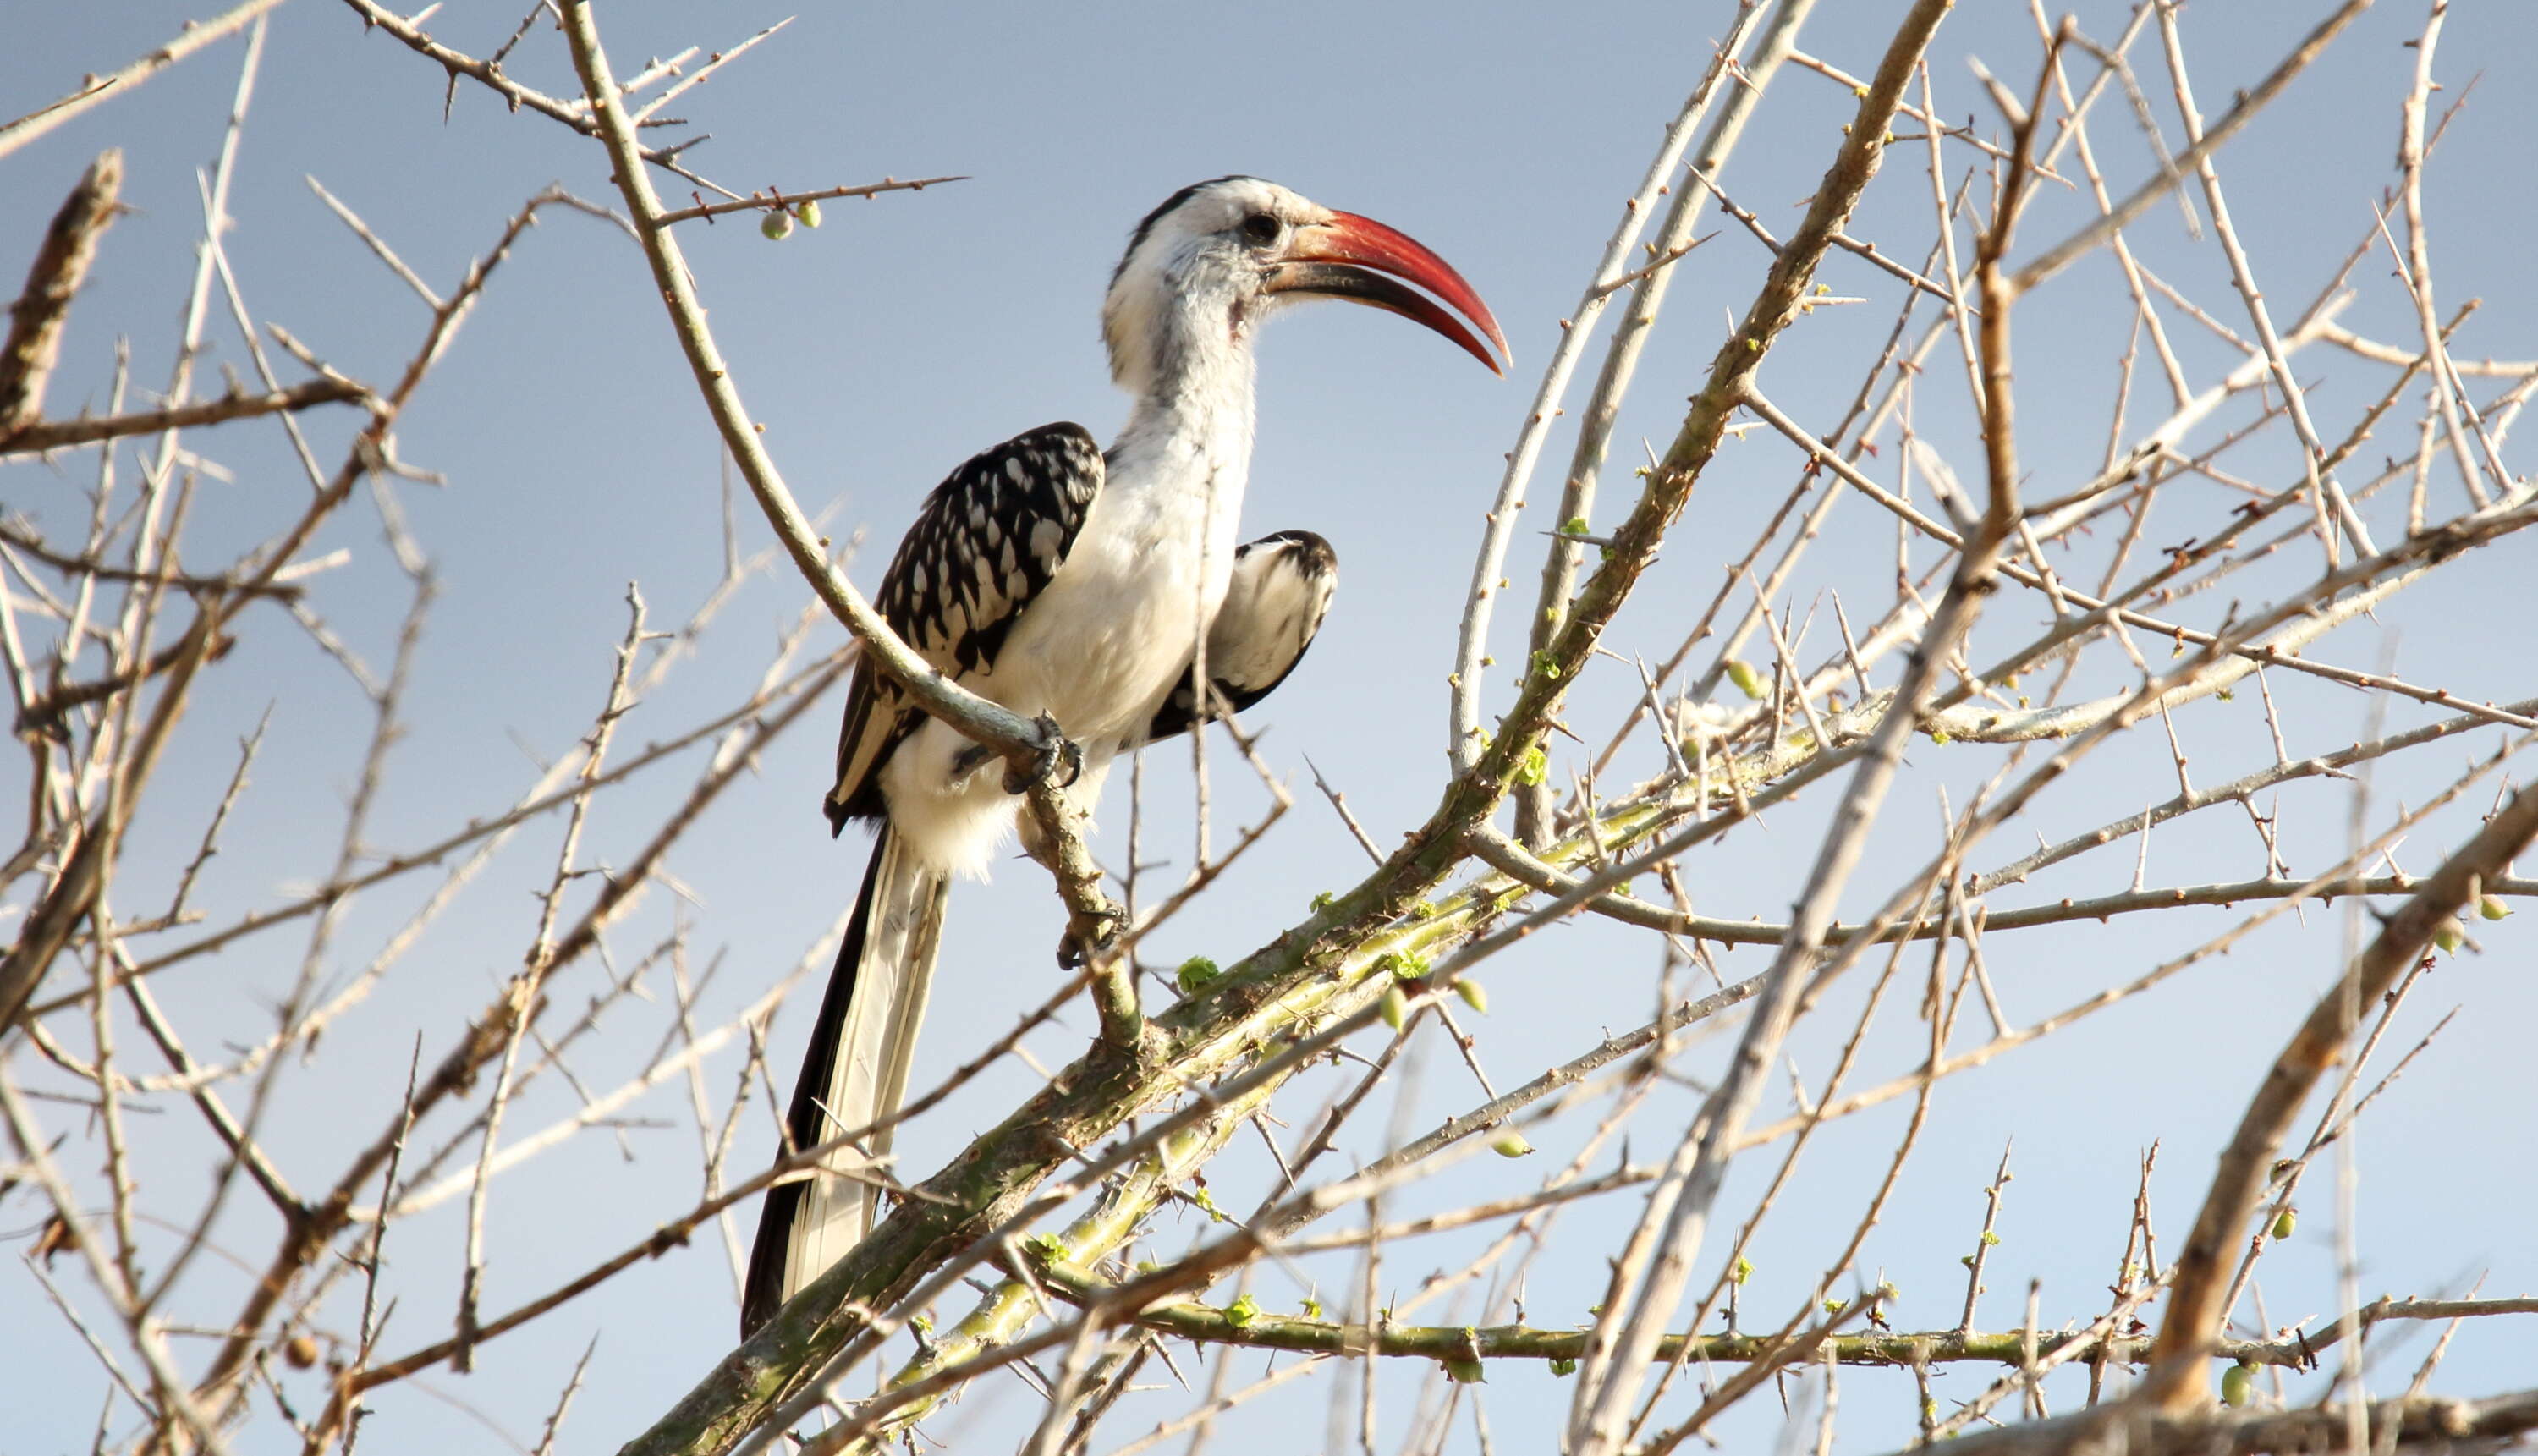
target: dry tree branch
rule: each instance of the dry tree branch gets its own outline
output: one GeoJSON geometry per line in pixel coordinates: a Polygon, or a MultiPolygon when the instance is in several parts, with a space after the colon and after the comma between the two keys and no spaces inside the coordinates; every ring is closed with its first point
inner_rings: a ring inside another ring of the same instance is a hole
{"type": "Polygon", "coordinates": [[[247,0],[209,22],[187,22],[176,38],[108,75],[85,79],[79,89],[41,108],[0,126],[0,159],[103,101],[119,98],[170,66],[247,27],[280,4],[282,0],[247,0]]]}
{"type": "MultiPolygon", "coordinates": [[[[1948,1445],[1970,1456],[2061,1456],[2065,1453],[2126,1452],[2133,1456],[2254,1456],[2258,1453],[2299,1453],[2337,1449],[2350,1435],[2344,1411],[2304,1407],[2285,1411],[2163,1413],[2112,1403],[2066,1416],[1957,1436],[1948,1445]]],[[[2372,1452],[2501,1450],[2538,1425],[2538,1389],[2478,1400],[2407,1397],[2369,1403],[2366,1415],[2367,1449],[2372,1452]]]]}
{"type": "Polygon", "coordinates": [[[2272,1158],[2312,1087],[2341,1058],[2360,1006],[2376,1000],[2425,955],[2439,929],[2477,899],[2487,877],[2500,878],[2512,859],[2538,837],[2538,785],[2520,791],[2438,868],[2405,905],[2382,920],[2380,933],[2319,1001],[2268,1071],[2225,1152],[2183,1251],[2154,1352],[2153,1367],[2137,1397],[2144,1407],[2172,1417],[2199,1410],[2208,1394],[2207,1353],[2218,1336],[2228,1252],[2260,1199],[2272,1158]]]}
{"type": "Polygon", "coordinates": [[[207,402],[123,416],[49,422],[36,421],[0,430],[0,455],[35,453],[117,438],[302,410],[329,403],[360,403],[368,392],[364,386],[346,379],[318,379],[258,395],[232,394],[207,402]]]}
{"type": "MultiPolygon", "coordinates": [[[[514,81],[502,71],[498,61],[475,58],[437,41],[420,28],[419,20],[403,17],[370,0],[345,0],[369,28],[379,29],[444,69],[452,79],[464,74],[498,94],[515,110],[524,106],[560,122],[588,138],[601,136],[601,129],[584,107],[554,98],[514,81]]],[[[677,160],[681,148],[654,149],[632,143],[635,156],[688,181],[739,202],[740,196],[691,170],[677,160]]]]}
{"type": "Polygon", "coordinates": [[[908,180],[886,178],[880,183],[850,185],[789,193],[776,189],[733,201],[699,205],[662,214],[658,221],[664,225],[748,211],[786,211],[799,208],[802,204],[843,198],[868,198],[895,191],[923,191],[926,187],[969,179],[961,175],[947,175],[908,180]]]}
{"type": "Polygon", "coordinates": [[[122,173],[121,151],[111,148],[99,156],[58,210],[31,266],[27,283],[15,304],[5,345],[0,345],[0,440],[5,440],[39,415],[49,375],[57,360],[71,302],[84,282],[103,232],[122,209],[118,199],[122,173]]]}

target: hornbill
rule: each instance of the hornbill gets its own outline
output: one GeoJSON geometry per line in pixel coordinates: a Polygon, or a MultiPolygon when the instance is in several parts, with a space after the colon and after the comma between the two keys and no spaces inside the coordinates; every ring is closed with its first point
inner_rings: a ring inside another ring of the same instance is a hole
{"type": "MultiPolygon", "coordinates": [[[[1504,338],[1482,299],[1448,264],[1401,232],[1256,178],[1230,175],[1182,188],[1139,222],[1108,286],[1101,316],[1113,378],[1136,402],[1108,451],[1072,422],[1033,430],[969,459],[929,495],[880,581],[875,606],[917,654],[964,686],[1024,715],[1051,715],[1082,763],[1067,792],[1089,809],[1117,754],[1202,722],[1194,650],[1204,630],[1206,672],[1220,700],[1239,710],[1277,686],[1312,641],[1335,586],[1335,557],[1320,536],[1293,531],[1235,546],[1255,423],[1252,339],[1262,321],[1294,300],[1332,297],[1394,311],[1433,329],[1498,370],[1490,350],[1436,300],[1452,305],[1504,354],[1504,338]]],[[[920,708],[867,659],[848,690],[835,781],[824,803],[834,833],[851,819],[876,822],[875,846],[792,1098],[786,1130],[797,1149],[869,1128],[902,1105],[953,875],[981,876],[1022,803],[991,754],[920,708]]],[[[804,1179],[768,1190],[743,1295],[745,1335],[862,1238],[875,1213],[874,1171],[892,1143],[883,1126],[804,1179]]]]}

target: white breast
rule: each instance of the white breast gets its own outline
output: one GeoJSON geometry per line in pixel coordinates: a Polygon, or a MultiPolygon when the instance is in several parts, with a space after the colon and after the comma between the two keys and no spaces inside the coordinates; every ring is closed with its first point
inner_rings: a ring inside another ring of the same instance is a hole
{"type": "MultiPolygon", "coordinates": [[[[1140,408],[1109,453],[1106,478],[1062,566],[1016,622],[988,671],[964,676],[966,686],[1025,715],[1050,714],[1085,754],[1085,769],[1072,794],[1089,814],[1123,741],[1139,738],[1185,670],[1225,598],[1233,565],[1252,436],[1248,368],[1213,399],[1201,396],[1167,414],[1140,408]]],[[[1020,800],[1002,791],[1000,764],[970,767],[969,742],[940,722],[930,722],[894,754],[882,776],[896,829],[924,863],[980,876],[1016,818],[1020,800]]]]}

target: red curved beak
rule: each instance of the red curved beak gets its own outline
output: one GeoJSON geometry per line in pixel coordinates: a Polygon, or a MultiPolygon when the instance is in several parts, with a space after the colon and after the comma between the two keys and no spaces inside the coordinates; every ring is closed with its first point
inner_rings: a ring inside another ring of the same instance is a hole
{"type": "Polygon", "coordinates": [[[1503,373],[1499,357],[1427,294],[1433,294],[1471,321],[1511,362],[1502,330],[1484,301],[1456,270],[1423,244],[1387,225],[1354,214],[1334,211],[1328,222],[1302,227],[1287,260],[1271,268],[1266,290],[1340,298],[1402,314],[1437,332],[1499,373],[1503,373]],[[1391,280],[1404,279],[1428,293],[1417,293],[1391,280]]]}

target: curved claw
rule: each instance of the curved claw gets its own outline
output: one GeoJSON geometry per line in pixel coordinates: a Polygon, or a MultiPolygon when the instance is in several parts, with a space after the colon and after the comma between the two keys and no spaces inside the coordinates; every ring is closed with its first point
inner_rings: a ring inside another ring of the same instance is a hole
{"type": "Polygon", "coordinates": [[[1125,921],[1125,910],[1116,903],[1105,899],[1100,940],[1089,948],[1081,942],[1071,927],[1061,934],[1056,956],[1059,968],[1072,971],[1081,968],[1092,956],[1114,944],[1125,921]]]}
{"type": "Polygon", "coordinates": [[[1043,783],[1062,788],[1072,786],[1080,777],[1084,768],[1084,753],[1080,745],[1064,737],[1060,726],[1052,716],[1043,711],[1035,721],[1041,738],[1034,762],[1027,768],[1018,768],[1009,763],[1001,785],[1007,793],[1021,795],[1043,783]]]}

